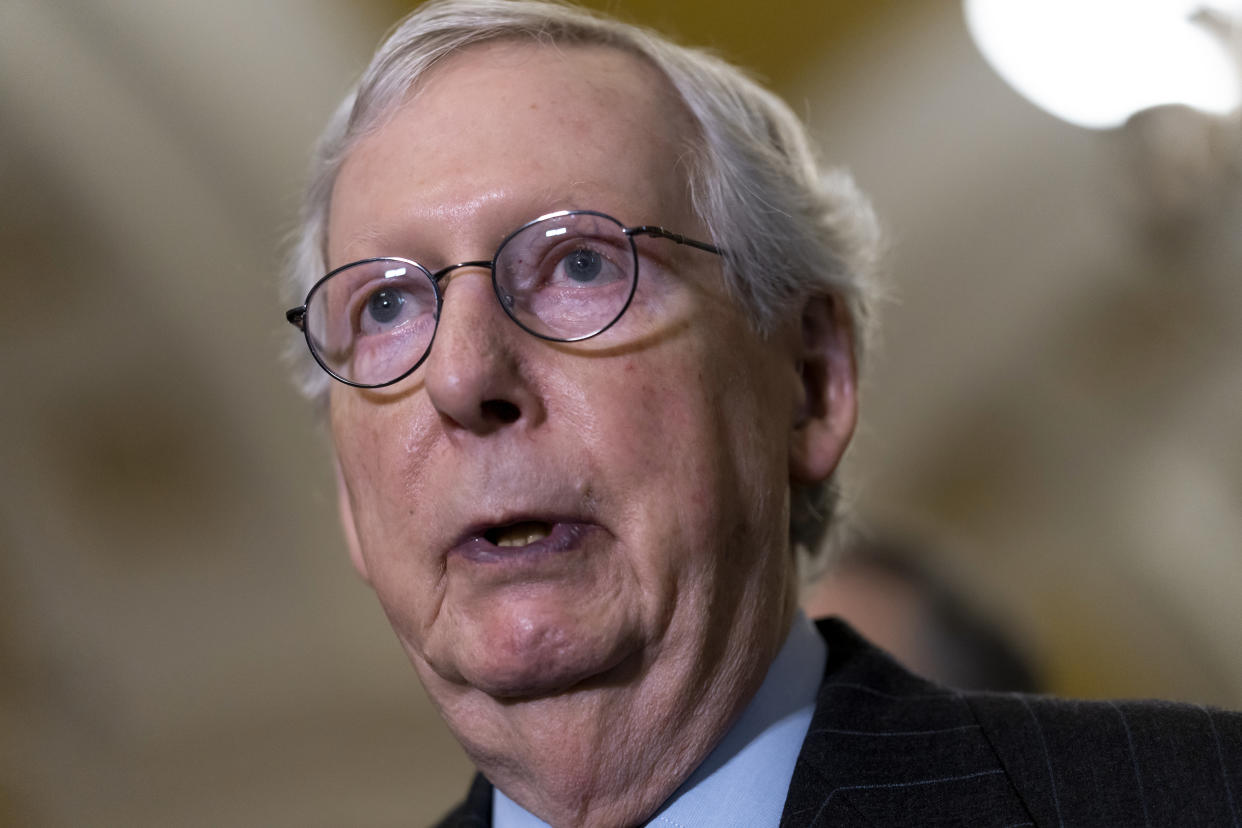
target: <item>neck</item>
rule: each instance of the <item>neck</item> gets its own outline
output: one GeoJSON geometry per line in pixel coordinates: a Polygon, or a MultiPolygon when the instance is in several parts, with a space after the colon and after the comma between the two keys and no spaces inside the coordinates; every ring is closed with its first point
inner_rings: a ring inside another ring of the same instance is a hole
{"type": "Polygon", "coordinates": [[[764,640],[755,640],[755,630],[733,619],[737,642],[727,642],[723,653],[712,653],[705,639],[687,650],[698,654],[689,668],[683,659],[659,658],[648,664],[625,663],[599,679],[554,696],[520,701],[497,699],[467,688],[435,688],[437,677],[423,675],[446,720],[480,771],[509,797],[553,826],[610,826],[638,824],[651,815],[692,773],[721,739],[757,691],[787,635],[794,611],[793,600],[769,608],[781,622],[763,625],[772,631],[764,640]]]}

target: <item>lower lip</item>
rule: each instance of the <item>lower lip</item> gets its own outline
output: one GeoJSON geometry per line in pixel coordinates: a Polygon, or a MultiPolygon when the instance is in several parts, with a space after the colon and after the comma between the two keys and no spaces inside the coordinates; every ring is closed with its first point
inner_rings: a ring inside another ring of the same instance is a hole
{"type": "Polygon", "coordinates": [[[487,564],[505,564],[519,561],[532,562],[544,557],[559,556],[578,549],[584,540],[596,527],[589,524],[575,523],[555,523],[547,536],[524,546],[497,546],[481,536],[470,539],[450,550],[450,556],[457,556],[474,563],[487,564]]]}

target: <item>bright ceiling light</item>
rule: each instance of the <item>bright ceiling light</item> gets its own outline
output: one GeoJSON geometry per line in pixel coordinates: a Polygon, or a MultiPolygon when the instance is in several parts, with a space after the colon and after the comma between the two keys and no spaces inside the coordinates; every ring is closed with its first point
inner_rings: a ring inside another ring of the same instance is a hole
{"type": "Polygon", "coordinates": [[[1138,111],[1165,104],[1181,104],[1213,114],[1227,114],[1242,104],[1242,68],[1223,38],[1198,19],[1203,11],[1242,20],[1242,2],[1179,0],[963,0],[967,26],[984,57],[1007,83],[1029,100],[1059,118],[1084,127],[1101,129],[1119,126],[1138,111]]]}

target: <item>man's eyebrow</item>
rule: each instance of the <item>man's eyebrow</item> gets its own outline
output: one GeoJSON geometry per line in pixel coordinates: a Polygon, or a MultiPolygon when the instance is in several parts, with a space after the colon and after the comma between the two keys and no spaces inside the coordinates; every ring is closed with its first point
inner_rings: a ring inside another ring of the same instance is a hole
{"type": "MultiPolygon", "coordinates": [[[[386,251],[399,249],[416,250],[435,242],[438,234],[419,229],[425,220],[371,222],[351,232],[343,248],[352,255],[362,248],[370,256],[372,250],[380,250],[376,255],[387,255],[386,251]]],[[[548,213],[563,209],[583,209],[577,197],[555,197],[550,189],[540,195],[525,197],[520,201],[530,209],[512,209],[507,222],[500,222],[499,234],[492,244],[493,250],[507,234],[523,224],[548,213]]],[[[495,195],[488,193],[476,197],[463,204],[443,207],[433,212],[441,217],[455,213],[466,214],[477,211],[481,213],[488,204],[500,201],[495,195]]],[[[467,221],[463,218],[454,217],[450,224],[467,221]]],[[[596,205],[586,204],[585,209],[594,209],[596,205]]]]}
{"type": "Polygon", "coordinates": [[[351,250],[360,245],[368,245],[386,241],[387,235],[373,225],[369,225],[351,234],[350,239],[345,245],[346,249],[351,250]]]}
{"type": "Polygon", "coordinates": [[[435,236],[419,229],[419,221],[379,223],[370,223],[351,232],[341,248],[342,254],[340,264],[378,256],[395,256],[412,259],[424,265],[423,259],[434,249],[435,236]]]}
{"type": "Polygon", "coordinates": [[[325,257],[328,264],[342,264],[375,255],[388,255],[384,253],[375,253],[374,250],[382,247],[390,241],[387,234],[374,224],[368,224],[360,228],[351,229],[347,239],[342,242],[338,234],[335,247],[340,253],[338,262],[331,254],[334,247],[334,241],[330,226],[325,234],[325,257]]]}

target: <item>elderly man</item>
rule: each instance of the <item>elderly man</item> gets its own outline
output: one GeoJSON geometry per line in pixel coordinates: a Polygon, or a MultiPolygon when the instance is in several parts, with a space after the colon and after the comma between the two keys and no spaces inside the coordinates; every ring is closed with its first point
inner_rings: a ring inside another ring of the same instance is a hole
{"type": "Polygon", "coordinates": [[[814,627],[797,611],[797,550],[818,548],[832,516],[831,480],[856,423],[855,363],[866,315],[864,271],[876,238],[870,212],[844,176],[822,177],[788,108],[725,63],[567,6],[497,0],[430,2],[394,31],[331,123],[318,151],[293,273],[306,302],[290,312],[317,362],[307,388],[326,400],[338,464],[341,511],[353,563],[375,593],[431,698],[482,774],[445,825],[523,826],[920,824],[941,820],[1005,826],[1189,814],[1207,822],[1237,813],[1239,720],[1213,711],[1067,707],[1029,699],[967,698],[914,678],[837,622],[814,627]],[[1174,789],[1154,768],[1174,755],[1191,788],[1174,789]],[[1084,732],[1103,755],[1083,755],[1084,732]]]}

